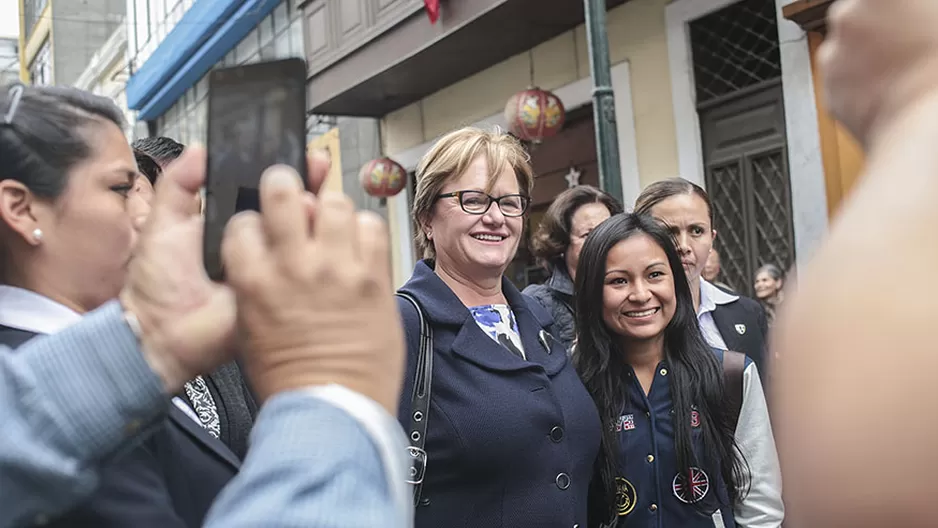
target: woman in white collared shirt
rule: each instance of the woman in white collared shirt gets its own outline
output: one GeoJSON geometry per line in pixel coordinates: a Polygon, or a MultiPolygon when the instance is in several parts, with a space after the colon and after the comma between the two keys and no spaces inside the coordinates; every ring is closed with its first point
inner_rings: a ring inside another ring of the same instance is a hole
{"type": "Polygon", "coordinates": [[[701,187],[684,179],[674,178],[653,183],[644,189],[636,201],[634,212],[653,216],[667,224],[670,228],[682,260],[691,290],[701,329],[707,342],[714,348],[741,352],[750,357],[765,377],[767,352],[766,348],[768,327],[765,312],[757,301],[719,288],[703,279],[701,275],[718,232],[713,228],[713,210],[709,196],[701,187]]]}
{"type": "MultiPolygon", "coordinates": [[[[123,115],[111,101],[73,88],[13,86],[0,92],[0,310],[0,344],[14,349],[35,335],[56,333],[116,297],[122,288],[136,238],[132,211],[146,210],[143,196],[132,191],[139,172],[134,155],[123,134],[123,115]]],[[[202,377],[190,382],[181,398],[189,399],[189,418],[174,408],[145,443],[128,452],[107,467],[97,492],[88,502],[54,522],[52,526],[129,526],[161,528],[185,528],[199,526],[218,492],[236,474],[239,460],[218,437],[227,427],[218,421],[219,398],[201,408],[193,402],[213,399],[202,377]]]]}

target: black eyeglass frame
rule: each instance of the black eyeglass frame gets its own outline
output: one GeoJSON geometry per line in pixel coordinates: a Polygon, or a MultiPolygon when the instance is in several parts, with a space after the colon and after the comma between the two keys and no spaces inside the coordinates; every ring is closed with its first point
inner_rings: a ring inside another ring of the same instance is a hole
{"type": "Polygon", "coordinates": [[[492,196],[484,192],[475,190],[464,190],[447,193],[439,194],[436,197],[437,200],[445,198],[456,198],[461,208],[465,213],[475,215],[483,215],[487,213],[493,203],[497,203],[500,211],[505,217],[515,218],[524,216],[529,208],[531,200],[529,196],[522,194],[510,194],[497,197],[492,196]],[[463,202],[463,196],[469,193],[484,196],[488,198],[488,204],[485,209],[479,212],[471,211],[467,210],[463,202]],[[505,212],[501,205],[501,201],[507,198],[520,198],[522,202],[522,211],[518,214],[509,214],[505,212]]]}

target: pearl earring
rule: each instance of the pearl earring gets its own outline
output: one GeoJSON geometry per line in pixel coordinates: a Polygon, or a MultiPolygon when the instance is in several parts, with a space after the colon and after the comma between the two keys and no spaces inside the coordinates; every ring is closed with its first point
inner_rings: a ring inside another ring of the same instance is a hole
{"type": "Polygon", "coordinates": [[[43,237],[43,233],[41,229],[37,228],[33,230],[32,234],[33,236],[37,242],[41,242],[43,237]]]}

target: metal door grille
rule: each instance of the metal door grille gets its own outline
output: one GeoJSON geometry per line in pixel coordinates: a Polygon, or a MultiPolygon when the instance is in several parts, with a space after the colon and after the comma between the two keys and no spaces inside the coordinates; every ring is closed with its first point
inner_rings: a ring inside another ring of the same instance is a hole
{"type": "Polygon", "coordinates": [[[708,171],[707,184],[712,203],[715,228],[718,234],[715,244],[721,256],[721,271],[724,281],[738,289],[742,289],[751,282],[751,261],[749,249],[746,216],[744,211],[745,191],[744,171],[740,159],[732,162],[713,167],[708,171]]]}
{"type": "Polygon", "coordinates": [[[778,34],[776,5],[774,0],[745,0],[692,22],[690,28],[698,104],[706,102],[781,76],[781,67],[778,34]]]}
{"type": "Polygon", "coordinates": [[[794,255],[789,182],[784,149],[775,149],[767,152],[748,154],[734,160],[709,167],[707,173],[707,186],[712,202],[715,228],[718,234],[715,244],[721,255],[723,279],[742,293],[751,294],[755,273],[763,264],[772,263],[787,271],[793,262],[794,255]]]}

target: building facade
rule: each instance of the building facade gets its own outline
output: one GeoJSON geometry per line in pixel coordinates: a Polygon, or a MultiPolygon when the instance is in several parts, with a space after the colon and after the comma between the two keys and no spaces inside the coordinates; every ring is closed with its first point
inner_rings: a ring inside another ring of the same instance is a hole
{"type": "Polygon", "coordinates": [[[0,37],[0,86],[19,81],[20,77],[19,52],[19,41],[17,37],[0,37]]]}
{"type": "MultiPolygon", "coordinates": [[[[208,72],[213,68],[248,64],[254,62],[304,56],[304,16],[297,0],[127,0],[128,49],[133,73],[127,85],[128,105],[137,112],[138,122],[146,124],[149,135],[165,135],[184,143],[205,142],[207,130],[208,72]]],[[[378,120],[337,117],[308,114],[307,127],[308,138],[314,146],[329,149],[333,162],[333,174],[326,182],[330,188],[343,189],[343,182],[355,178],[362,163],[378,155],[378,120]]],[[[348,185],[348,192],[355,196],[358,206],[380,209],[380,204],[362,195],[354,185],[348,185]]],[[[310,93],[310,101],[317,95],[310,93]]]]}
{"type": "MultiPolygon", "coordinates": [[[[705,186],[713,197],[717,240],[727,278],[746,292],[759,265],[772,261],[786,269],[807,259],[827,228],[829,207],[809,46],[804,31],[781,14],[791,0],[607,0],[607,20],[624,199],[628,208],[645,185],[678,175],[705,186]]],[[[569,175],[577,175],[579,182],[598,184],[592,114],[590,68],[582,2],[551,0],[444,0],[440,20],[432,25],[420,0],[307,0],[303,5],[307,29],[306,56],[310,71],[310,92],[319,95],[310,110],[318,114],[363,116],[380,120],[381,151],[411,170],[439,135],[461,125],[504,126],[503,107],[511,95],[532,85],[552,91],[562,100],[569,114],[563,132],[530,150],[538,178],[528,228],[533,228],[553,197],[567,188],[569,175]]],[[[413,227],[409,212],[413,196],[403,193],[389,200],[389,219],[394,239],[394,272],[397,285],[406,279],[414,266],[413,227]]],[[[540,278],[536,265],[523,247],[508,274],[519,286],[540,278]]]]}
{"type": "Polygon", "coordinates": [[[100,49],[124,20],[125,0],[84,0],[80,2],[69,0],[19,0],[20,26],[20,78],[25,82],[38,85],[74,85],[95,53],[100,49]]]}
{"type": "Polygon", "coordinates": [[[128,109],[126,95],[126,85],[129,78],[129,73],[127,49],[128,44],[126,23],[120,23],[104,45],[92,56],[87,65],[74,84],[75,87],[112,99],[115,103],[124,113],[126,124],[125,133],[130,141],[146,131],[135,130],[136,118],[135,113],[128,109]]]}

